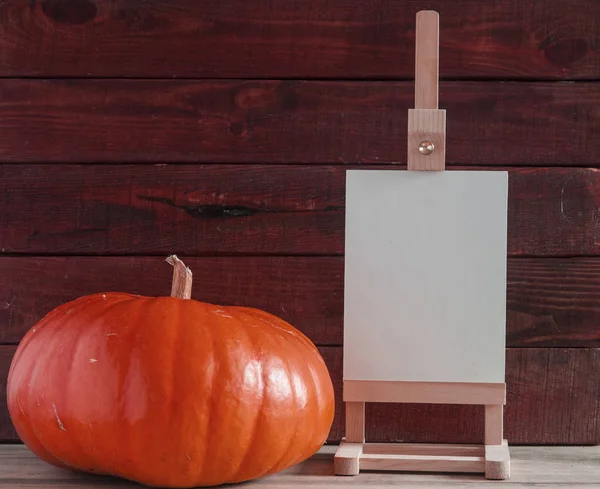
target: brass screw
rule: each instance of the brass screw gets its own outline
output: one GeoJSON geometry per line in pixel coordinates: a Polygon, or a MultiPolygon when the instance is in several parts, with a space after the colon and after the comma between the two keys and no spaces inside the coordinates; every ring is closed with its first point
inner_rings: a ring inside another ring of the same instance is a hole
{"type": "Polygon", "coordinates": [[[426,141],[422,141],[419,145],[419,152],[423,155],[428,155],[432,154],[434,150],[434,143],[428,140],[424,140],[426,141]]]}

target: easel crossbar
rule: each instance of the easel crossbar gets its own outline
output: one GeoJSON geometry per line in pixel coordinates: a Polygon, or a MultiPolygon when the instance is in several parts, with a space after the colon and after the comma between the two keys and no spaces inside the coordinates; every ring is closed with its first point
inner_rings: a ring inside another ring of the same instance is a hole
{"type": "Polygon", "coordinates": [[[506,383],[472,383],[450,382],[423,382],[387,381],[344,380],[343,389],[343,400],[347,402],[379,402],[402,403],[451,404],[494,405],[504,405],[506,400],[506,383]]]}

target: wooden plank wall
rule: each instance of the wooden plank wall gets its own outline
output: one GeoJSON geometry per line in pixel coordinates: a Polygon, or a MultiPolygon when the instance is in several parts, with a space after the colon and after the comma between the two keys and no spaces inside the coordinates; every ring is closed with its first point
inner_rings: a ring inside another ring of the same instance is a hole
{"type": "MultiPolygon", "coordinates": [[[[405,161],[407,109],[412,106],[415,13],[429,7],[441,12],[441,107],[448,110],[448,168],[508,169],[510,173],[506,433],[512,444],[600,444],[600,61],[600,3],[593,0],[420,1],[416,0],[307,0],[303,2],[226,0],[5,0],[0,5],[0,441],[17,440],[6,410],[5,383],[10,360],[22,334],[53,307],[83,294],[111,290],[167,295],[171,270],[162,260],[168,253],[182,254],[195,273],[194,299],[249,305],[276,313],[308,334],[321,350],[337,387],[338,411],[329,441],[338,441],[344,433],[341,394],[343,283],[344,170],[358,165],[403,170],[405,161]]],[[[366,436],[372,441],[481,441],[482,411],[470,407],[369,405],[366,436]]]]}

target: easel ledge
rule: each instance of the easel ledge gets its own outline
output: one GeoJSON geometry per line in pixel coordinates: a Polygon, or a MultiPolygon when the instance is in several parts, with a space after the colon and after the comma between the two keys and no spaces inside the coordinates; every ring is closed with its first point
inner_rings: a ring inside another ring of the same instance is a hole
{"type": "Polygon", "coordinates": [[[386,381],[345,380],[343,384],[343,401],[376,402],[457,404],[486,405],[504,405],[506,400],[506,383],[429,382],[386,381]]]}
{"type": "Polygon", "coordinates": [[[506,440],[500,446],[432,444],[400,444],[354,443],[343,440],[336,453],[334,460],[334,471],[336,475],[356,475],[361,471],[390,471],[464,473],[484,473],[487,479],[503,480],[510,477],[510,459],[508,447],[506,440]]]}

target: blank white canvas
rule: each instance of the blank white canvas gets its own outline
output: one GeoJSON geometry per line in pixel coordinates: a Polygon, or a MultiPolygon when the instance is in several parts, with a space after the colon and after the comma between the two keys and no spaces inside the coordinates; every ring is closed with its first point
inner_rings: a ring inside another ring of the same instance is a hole
{"type": "Polygon", "coordinates": [[[439,172],[351,170],[347,172],[344,331],[344,380],[380,380],[450,382],[505,382],[507,213],[508,172],[449,171],[439,172]]]}

